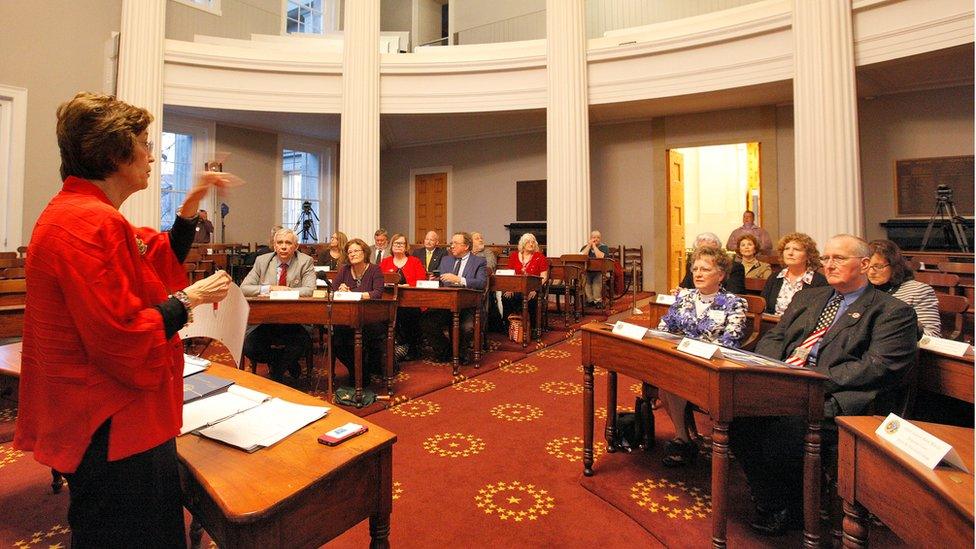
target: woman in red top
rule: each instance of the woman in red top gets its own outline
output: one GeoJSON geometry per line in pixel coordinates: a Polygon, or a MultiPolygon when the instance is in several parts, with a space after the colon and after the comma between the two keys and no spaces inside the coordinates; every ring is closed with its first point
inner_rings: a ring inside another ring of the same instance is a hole
{"type": "MultiPolygon", "coordinates": [[[[400,276],[400,283],[415,287],[418,280],[427,278],[427,272],[423,264],[417,257],[410,254],[410,250],[405,235],[397,233],[392,236],[391,243],[392,256],[383,259],[381,263],[382,273],[399,272],[400,276]]],[[[419,355],[421,345],[419,325],[420,319],[420,310],[416,308],[398,307],[395,336],[395,352],[397,360],[410,360],[419,355]]]]}
{"type": "MultiPolygon", "coordinates": [[[[548,275],[548,260],[539,250],[538,242],[532,233],[524,233],[519,241],[517,251],[511,253],[508,261],[507,268],[515,270],[515,274],[523,274],[540,276],[544,285],[548,275]]],[[[507,319],[509,314],[521,314],[523,296],[514,294],[510,292],[505,292],[502,297],[504,315],[507,319]]],[[[528,296],[529,301],[530,319],[535,319],[536,292],[532,291],[528,296]]]]}
{"type": "Polygon", "coordinates": [[[104,95],[81,92],[57,110],[57,138],[60,151],[63,187],[40,215],[32,233],[26,267],[28,294],[25,310],[18,416],[14,447],[33,452],[36,460],[64,474],[70,487],[68,515],[73,547],[153,546],[185,547],[184,524],[175,440],[182,423],[183,348],[177,332],[190,320],[192,307],[222,300],[232,279],[222,271],[187,287],[182,263],[192,244],[200,201],[212,187],[226,187],[232,180],[228,173],[205,172],[188,193],[169,233],[131,226],[118,209],[130,194],[146,188],[154,159],[147,129],[153,118],[149,112],[104,95]]]}

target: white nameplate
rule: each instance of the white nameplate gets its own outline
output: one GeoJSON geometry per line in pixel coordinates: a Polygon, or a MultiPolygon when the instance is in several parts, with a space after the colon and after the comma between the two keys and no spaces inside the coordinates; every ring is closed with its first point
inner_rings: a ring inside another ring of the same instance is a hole
{"type": "Polygon", "coordinates": [[[647,332],[647,328],[642,326],[622,321],[618,321],[613,325],[612,333],[618,335],[632,339],[638,340],[642,340],[644,336],[647,332]]]}
{"type": "Polygon", "coordinates": [[[315,266],[313,267],[316,272],[328,272],[330,271],[330,267],[328,266],[315,266]]]}
{"type": "Polygon", "coordinates": [[[881,423],[875,433],[881,438],[892,444],[929,469],[933,469],[943,460],[965,472],[969,472],[952,446],[915,425],[892,413],[881,423]]]}
{"type": "Polygon", "coordinates": [[[965,342],[961,342],[947,339],[928,336],[923,336],[918,344],[920,348],[945,354],[953,356],[962,357],[968,352],[970,345],[965,342]]]}
{"type": "Polygon", "coordinates": [[[514,269],[497,269],[495,272],[496,275],[507,275],[511,276],[516,274],[514,269]]]}
{"type": "Polygon", "coordinates": [[[657,294],[655,299],[655,303],[668,305],[672,305],[675,302],[676,298],[675,296],[668,294],[657,294]]]}
{"type": "Polygon", "coordinates": [[[313,290],[312,298],[326,298],[327,296],[327,291],[325,290],[313,290]]]}
{"type": "Polygon", "coordinates": [[[341,291],[337,291],[332,294],[335,301],[358,301],[362,299],[362,292],[341,291]]]}
{"type": "Polygon", "coordinates": [[[677,350],[705,359],[722,358],[722,354],[718,345],[708,343],[687,338],[683,338],[677,346],[677,350]]]}
{"type": "Polygon", "coordinates": [[[208,256],[209,255],[213,255],[213,249],[211,248],[207,248],[206,252],[208,256]]]}
{"type": "Polygon", "coordinates": [[[440,287],[440,282],[437,280],[418,280],[416,284],[416,288],[436,288],[440,287]]]}
{"type": "Polygon", "coordinates": [[[299,290],[271,290],[269,296],[271,300],[295,300],[299,299],[299,290]]]}

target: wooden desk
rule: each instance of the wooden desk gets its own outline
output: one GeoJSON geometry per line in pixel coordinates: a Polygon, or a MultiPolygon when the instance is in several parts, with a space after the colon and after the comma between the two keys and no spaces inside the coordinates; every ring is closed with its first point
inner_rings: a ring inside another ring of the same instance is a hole
{"type": "MultiPolygon", "coordinates": [[[[250,454],[236,448],[195,435],[177,437],[184,504],[194,517],[190,538],[199,544],[201,525],[220,547],[318,547],[367,518],[370,522],[371,547],[387,548],[392,506],[392,451],[397,435],[333,406],[327,416],[307,426],[278,443],[250,454]],[[368,432],[334,447],[318,444],[317,436],[350,421],[367,425],[368,432]]],[[[301,392],[233,367],[213,364],[207,373],[234,380],[241,385],[300,404],[321,406],[325,403],[301,392]]]]}
{"type": "MultiPolygon", "coordinates": [[[[542,308],[539,301],[540,295],[539,291],[542,286],[542,280],[540,276],[528,275],[499,275],[495,274],[490,276],[489,291],[496,291],[516,293],[526,296],[531,292],[536,292],[536,313],[535,326],[532,334],[536,340],[541,340],[541,326],[542,308]]],[[[523,348],[527,347],[529,339],[529,299],[522,299],[522,315],[523,335],[522,342],[523,348]]]]}
{"type": "Polygon", "coordinates": [[[965,401],[974,404],[974,358],[972,345],[967,354],[963,357],[957,357],[923,349],[919,349],[919,388],[965,401]]]}
{"type": "MultiPolygon", "coordinates": [[[[354,329],[354,366],[356,382],[355,395],[356,402],[362,402],[363,386],[363,367],[362,360],[363,342],[362,333],[364,325],[386,321],[388,330],[385,353],[384,376],[388,393],[392,395],[394,343],[394,323],[390,321],[395,318],[396,300],[388,299],[372,299],[357,301],[333,301],[328,299],[307,297],[296,300],[271,300],[267,297],[247,297],[250,308],[248,324],[319,324],[331,327],[337,325],[348,326],[354,329]]],[[[333,342],[330,336],[327,359],[331,391],[331,366],[333,358],[333,342]]]]}
{"type": "Polygon", "coordinates": [[[460,333],[460,311],[467,309],[474,309],[473,357],[476,368],[480,367],[481,351],[481,340],[482,304],[485,293],[481,290],[455,287],[423,288],[411,287],[404,287],[399,290],[398,302],[400,307],[406,307],[448,310],[452,315],[452,357],[453,375],[458,375],[460,367],[459,355],[460,351],[459,341],[460,333]]]}
{"type": "MultiPolygon", "coordinates": [[[[843,547],[866,547],[869,527],[868,510],[876,516],[904,541],[913,546],[934,546],[968,548],[974,545],[974,475],[946,466],[937,466],[934,471],[928,469],[874,433],[884,418],[868,416],[837,417],[839,432],[838,461],[838,493],[844,501],[843,547]]],[[[973,429],[919,422],[912,423],[953,446],[969,469],[973,470],[973,429]]]]}
{"type": "Polygon", "coordinates": [[[612,334],[609,327],[601,323],[591,323],[583,327],[582,362],[584,373],[584,475],[593,475],[593,430],[594,412],[593,377],[594,365],[608,370],[607,419],[605,434],[609,451],[613,451],[612,441],[615,435],[617,372],[622,373],[677,395],[707,411],[713,421],[712,470],[712,541],[714,547],[726,547],[727,491],[729,462],[728,429],[734,417],[792,415],[807,417],[809,428],[805,439],[804,482],[805,547],[817,547],[819,542],[820,464],[820,428],[823,412],[825,376],[806,369],[767,368],[743,366],[726,360],[705,360],[678,352],[673,342],[655,339],[637,341],[612,334]]]}

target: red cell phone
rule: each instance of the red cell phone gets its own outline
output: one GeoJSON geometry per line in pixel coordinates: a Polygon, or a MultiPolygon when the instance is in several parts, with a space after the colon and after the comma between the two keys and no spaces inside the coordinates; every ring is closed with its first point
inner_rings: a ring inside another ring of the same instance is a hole
{"type": "Polygon", "coordinates": [[[367,432],[369,430],[366,426],[350,422],[334,429],[318,437],[318,442],[326,445],[333,446],[337,445],[346,440],[367,432]]]}

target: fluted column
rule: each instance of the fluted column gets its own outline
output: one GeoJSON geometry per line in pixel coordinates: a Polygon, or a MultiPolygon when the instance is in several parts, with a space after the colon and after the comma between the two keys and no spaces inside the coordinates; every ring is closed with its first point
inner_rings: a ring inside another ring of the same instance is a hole
{"type": "Polygon", "coordinates": [[[338,214],[338,229],[353,237],[361,237],[371,242],[371,236],[379,225],[379,173],[380,151],[379,129],[380,117],[379,33],[380,29],[380,0],[359,0],[345,3],[342,89],[343,93],[341,117],[338,214]]]}
{"type": "Polygon", "coordinates": [[[548,101],[547,110],[547,255],[552,256],[577,252],[589,235],[591,219],[588,108],[586,48],[585,9],[584,0],[546,0],[548,101]]]}
{"type": "MultiPolygon", "coordinates": [[[[160,179],[159,148],[162,129],[163,104],[162,100],[164,43],[166,18],[165,14],[166,0],[123,0],[122,11],[116,97],[130,104],[147,109],[155,118],[149,129],[149,138],[157,145],[154,154],[157,158],[151,173],[148,189],[135,193],[128,198],[121,208],[121,212],[133,225],[160,228],[160,179]]],[[[202,167],[194,167],[202,171],[202,167]]]]}
{"type": "Polygon", "coordinates": [[[863,235],[863,220],[859,160],[859,151],[851,5],[850,0],[793,0],[794,74],[796,229],[811,235],[821,246],[832,234],[843,233],[863,235]]]}

